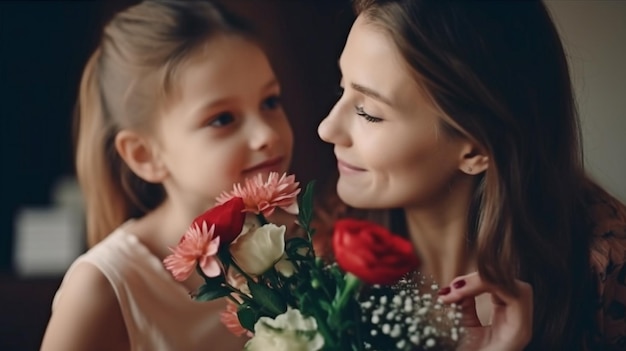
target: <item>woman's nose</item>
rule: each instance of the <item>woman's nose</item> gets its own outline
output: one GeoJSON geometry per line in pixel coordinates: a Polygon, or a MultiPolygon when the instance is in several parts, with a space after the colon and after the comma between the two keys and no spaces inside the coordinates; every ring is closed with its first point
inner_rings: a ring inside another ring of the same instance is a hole
{"type": "Polygon", "coordinates": [[[348,133],[346,133],[344,123],[342,124],[341,107],[338,102],[332,109],[329,113],[321,122],[318,127],[318,134],[322,140],[328,143],[335,144],[342,144],[344,145],[349,143],[348,133]]]}

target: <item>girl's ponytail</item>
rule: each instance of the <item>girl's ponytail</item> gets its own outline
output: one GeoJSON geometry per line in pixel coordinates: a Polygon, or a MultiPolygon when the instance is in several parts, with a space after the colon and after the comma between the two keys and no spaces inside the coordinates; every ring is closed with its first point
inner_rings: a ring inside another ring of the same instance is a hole
{"type": "Polygon", "coordinates": [[[98,79],[101,51],[99,47],[91,56],[85,68],[80,85],[79,96],[79,103],[75,114],[76,148],[76,171],[85,202],[87,241],[89,247],[93,246],[105,237],[125,220],[126,206],[122,189],[114,173],[115,163],[120,162],[114,144],[116,130],[112,122],[107,120],[98,79]]]}

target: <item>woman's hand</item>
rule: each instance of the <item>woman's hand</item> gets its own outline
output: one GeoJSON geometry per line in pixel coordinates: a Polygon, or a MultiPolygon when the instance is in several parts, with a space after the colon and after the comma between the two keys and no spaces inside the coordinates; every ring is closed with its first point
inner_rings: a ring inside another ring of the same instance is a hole
{"type": "Polygon", "coordinates": [[[441,289],[439,293],[441,301],[445,303],[456,303],[461,306],[462,319],[461,324],[465,331],[458,350],[467,351],[516,351],[523,350],[531,340],[532,334],[533,312],[533,294],[532,287],[527,283],[516,280],[519,291],[519,296],[515,297],[482,280],[478,273],[473,273],[455,278],[449,286],[441,289]],[[491,294],[492,309],[491,320],[491,325],[483,326],[477,315],[475,297],[484,293],[491,294]]]}

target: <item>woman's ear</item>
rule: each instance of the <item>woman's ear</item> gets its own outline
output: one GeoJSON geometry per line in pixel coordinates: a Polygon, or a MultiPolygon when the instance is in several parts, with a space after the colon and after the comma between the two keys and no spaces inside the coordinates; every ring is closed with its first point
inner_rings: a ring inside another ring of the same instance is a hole
{"type": "Polygon", "coordinates": [[[461,159],[459,163],[459,170],[464,173],[470,175],[477,175],[487,170],[489,163],[489,157],[484,149],[472,142],[469,141],[465,143],[462,149],[461,159]]]}
{"type": "Polygon", "coordinates": [[[115,146],[117,151],[129,168],[138,176],[147,182],[152,183],[161,183],[167,177],[168,173],[167,169],[163,163],[158,159],[158,154],[148,138],[130,130],[120,130],[115,137],[115,146]]]}

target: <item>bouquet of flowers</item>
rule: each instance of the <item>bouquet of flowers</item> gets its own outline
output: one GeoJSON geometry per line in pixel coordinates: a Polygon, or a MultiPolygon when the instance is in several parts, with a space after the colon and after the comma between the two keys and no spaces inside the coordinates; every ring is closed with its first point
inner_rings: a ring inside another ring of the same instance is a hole
{"type": "Polygon", "coordinates": [[[265,181],[261,175],[234,186],[233,190],[218,196],[217,205],[195,219],[172,252],[164,261],[165,266],[179,282],[186,279],[195,271],[205,279],[194,299],[205,301],[221,298],[228,298],[227,308],[222,315],[222,321],[234,334],[250,336],[244,350],[380,350],[451,349],[456,345],[461,330],[458,326],[460,315],[454,306],[444,306],[434,298],[434,291],[421,292],[425,284],[412,278],[411,274],[419,265],[411,242],[373,223],[352,219],[343,219],[336,222],[333,243],[335,262],[331,264],[316,256],[312,240],[315,230],[311,226],[313,214],[313,182],[308,184],[302,195],[293,175],[271,173],[265,181]],[[297,222],[305,234],[293,236],[286,235],[286,227],[270,223],[268,219],[277,207],[297,216],[297,222]]]}

